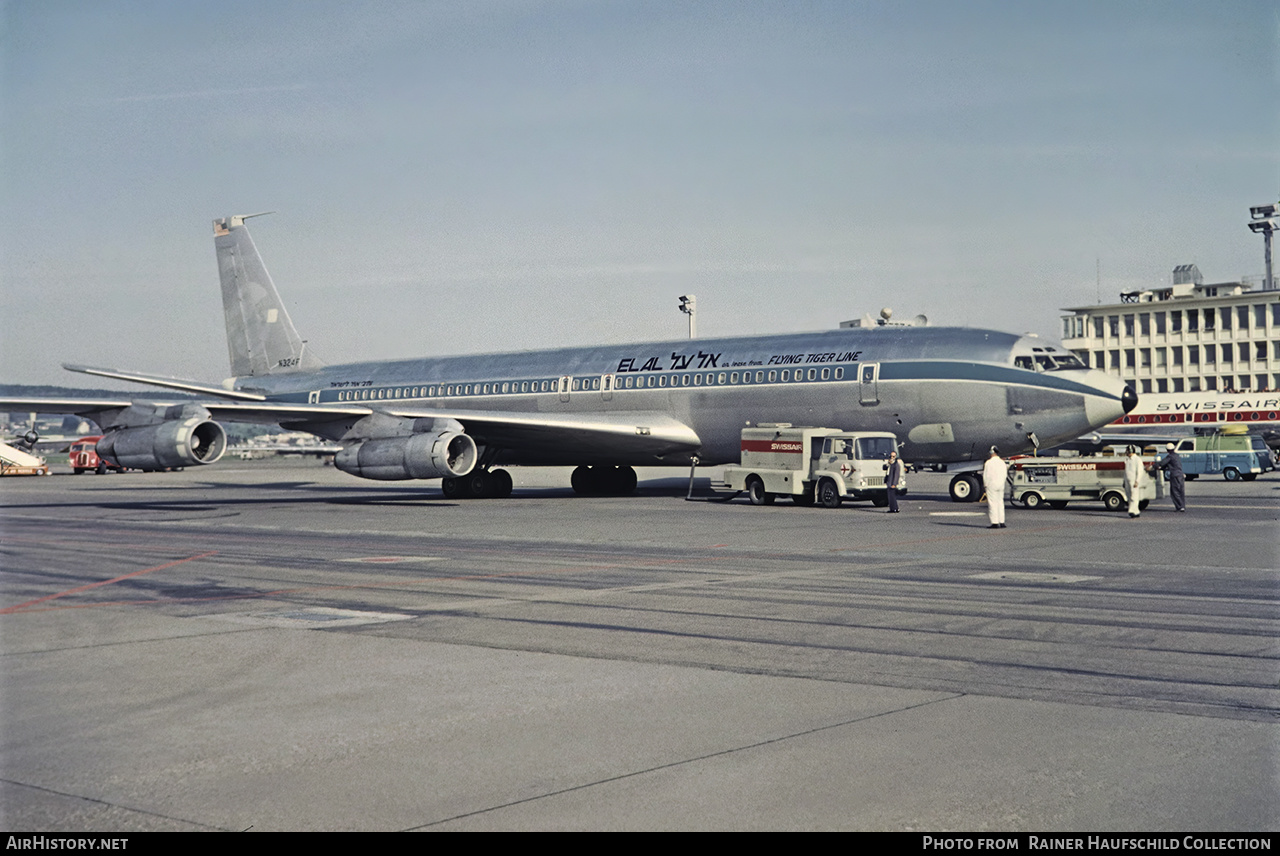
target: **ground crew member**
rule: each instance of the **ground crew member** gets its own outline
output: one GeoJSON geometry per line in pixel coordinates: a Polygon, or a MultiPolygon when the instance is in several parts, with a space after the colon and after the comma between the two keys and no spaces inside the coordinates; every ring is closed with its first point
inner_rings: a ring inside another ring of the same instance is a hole
{"type": "Polygon", "coordinates": [[[889,457],[885,483],[887,491],[888,513],[899,513],[897,498],[898,490],[904,482],[903,466],[896,452],[891,452],[889,457]]]}
{"type": "Polygon", "coordinates": [[[983,467],[983,479],[987,500],[990,525],[991,529],[1006,528],[1004,499],[1008,470],[1006,462],[1001,459],[997,447],[992,446],[989,457],[983,467]]]}
{"type": "Polygon", "coordinates": [[[1166,448],[1166,455],[1159,467],[1167,474],[1170,487],[1170,495],[1177,512],[1185,512],[1185,478],[1180,457],[1175,450],[1175,443],[1167,443],[1166,448]]]}
{"type": "Polygon", "coordinates": [[[1144,476],[1144,466],[1135,446],[1131,445],[1127,447],[1127,455],[1125,461],[1124,487],[1128,498],[1128,514],[1131,519],[1140,517],[1140,489],[1142,485],[1144,476]]]}

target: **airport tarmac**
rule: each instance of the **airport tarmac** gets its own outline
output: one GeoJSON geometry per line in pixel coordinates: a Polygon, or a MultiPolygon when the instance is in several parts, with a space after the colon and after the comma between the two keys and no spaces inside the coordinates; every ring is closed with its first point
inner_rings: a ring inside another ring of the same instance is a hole
{"type": "Polygon", "coordinates": [[[984,506],[949,502],[946,474],[916,474],[899,516],[857,502],[836,510],[684,500],[687,471],[644,471],[637,497],[575,498],[565,471],[518,470],[510,499],[445,501],[436,483],[366,483],[309,460],[217,464],[180,473],[16,478],[0,481],[0,638],[3,642],[0,826],[38,832],[176,830],[826,829],[932,831],[1274,831],[1280,828],[1280,579],[1277,551],[1280,475],[1238,484],[1205,477],[1187,484],[1189,512],[1176,515],[1166,498],[1134,520],[1087,502],[1062,510],[1009,508],[1007,530],[988,530],[984,506]]]}

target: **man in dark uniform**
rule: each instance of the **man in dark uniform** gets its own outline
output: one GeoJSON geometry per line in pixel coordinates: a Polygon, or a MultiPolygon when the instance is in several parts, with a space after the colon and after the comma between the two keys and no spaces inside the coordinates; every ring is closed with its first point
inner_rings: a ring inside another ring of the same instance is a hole
{"type": "Polygon", "coordinates": [[[891,452],[889,458],[885,484],[887,489],[888,513],[899,513],[897,498],[898,488],[903,480],[903,466],[896,452],[891,452]]]}
{"type": "Polygon", "coordinates": [[[1185,479],[1181,459],[1175,450],[1175,445],[1169,442],[1166,446],[1166,456],[1160,464],[1160,469],[1166,473],[1170,488],[1170,493],[1176,512],[1185,512],[1185,479]]]}

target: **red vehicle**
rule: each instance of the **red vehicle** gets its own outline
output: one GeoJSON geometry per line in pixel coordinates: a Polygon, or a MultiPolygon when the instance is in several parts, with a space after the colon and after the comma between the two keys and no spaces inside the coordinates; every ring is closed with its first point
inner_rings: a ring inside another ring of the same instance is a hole
{"type": "Polygon", "coordinates": [[[96,443],[102,438],[102,434],[83,437],[72,443],[69,449],[69,462],[75,474],[91,471],[101,474],[105,473],[109,470],[124,472],[126,468],[111,465],[97,455],[96,450],[96,443]]]}

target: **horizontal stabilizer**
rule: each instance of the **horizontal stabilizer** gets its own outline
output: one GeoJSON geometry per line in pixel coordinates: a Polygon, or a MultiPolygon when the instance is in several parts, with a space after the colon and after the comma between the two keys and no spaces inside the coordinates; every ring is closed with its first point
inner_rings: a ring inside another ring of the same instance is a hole
{"type": "Polygon", "coordinates": [[[75,372],[156,386],[199,394],[216,396],[227,399],[249,401],[264,401],[266,396],[258,394],[234,390],[229,390],[222,387],[182,379],[102,368],[98,368],[71,364],[63,364],[64,369],[75,372]]]}

